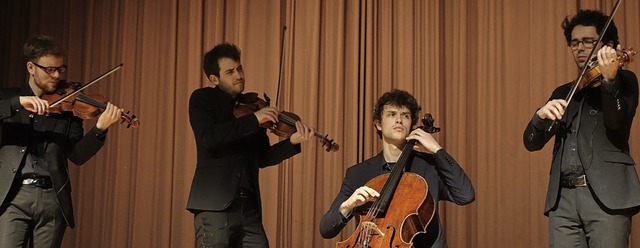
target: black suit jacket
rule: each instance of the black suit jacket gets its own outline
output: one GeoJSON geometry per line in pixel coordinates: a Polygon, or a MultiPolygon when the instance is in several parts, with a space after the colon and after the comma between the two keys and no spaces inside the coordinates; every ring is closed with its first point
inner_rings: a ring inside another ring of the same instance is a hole
{"type": "MultiPolygon", "coordinates": [[[[77,165],[83,164],[99,151],[104,143],[104,134],[95,128],[91,129],[87,134],[83,136],[83,120],[67,113],[54,114],[43,119],[46,132],[42,135],[46,138],[45,149],[45,156],[56,195],[57,201],[67,223],[72,229],[75,225],[71,197],[71,187],[68,172],[67,163],[68,159],[77,165]]],[[[0,105],[1,135],[0,158],[0,196],[4,204],[8,204],[14,195],[10,194],[11,186],[18,187],[21,182],[20,174],[22,161],[24,160],[33,130],[32,125],[33,119],[29,117],[30,113],[19,104],[19,96],[34,95],[29,87],[21,89],[4,89],[0,92],[1,96],[0,105]]]]}
{"type": "MultiPolygon", "coordinates": [[[[423,154],[415,156],[408,170],[421,176],[426,180],[429,188],[429,192],[436,204],[440,200],[444,200],[451,201],[459,205],[464,205],[473,202],[475,198],[475,192],[470,180],[456,161],[443,148],[433,155],[423,154]]],[[[370,180],[383,173],[389,173],[383,171],[383,167],[386,162],[382,153],[378,155],[353,166],[348,168],[340,191],[336,197],[328,211],[323,215],[320,225],[320,232],[323,238],[332,238],[339,234],[352,216],[346,218],[340,213],[339,209],[340,205],[352,195],[355,190],[364,185],[370,180]]],[[[442,247],[446,244],[444,235],[441,228],[438,215],[437,210],[431,224],[426,236],[419,235],[414,239],[414,243],[429,242],[433,242],[433,247],[442,247]]],[[[413,244],[417,247],[424,247],[418,244],[413,244]]]]}
{"type": "MultiPolygon", "coordinates": [[[[631,127],[638,103],[638,83],[635,74],[626,70],[620,70],[613,87],[583,88],[587,91],[579,110],[580,125],[578,129],[578,153],[583,164],[589,185],[597,198],[609,209],[623,209],[636,207],[640,205],[640,186],[634,162],[629,153],[629,146],[628,141],[631,127]]],[[[544,213],[546,214],[557,206],[559,197],[562,155],[565,134],[567,130],[563,127],[549,132],[550,120],[540,120],[535,113],[533,118],[528,124],[524,131],[523,138],[525,147],[530,151],[541,150],[551,137],[555,136],[554,149],[544,213]]],[[[569,93],[571,82],[556,88],[549,99],[564,99],[569,93]]]]}
{"type": "Polygon", "coordinates": [[[234,99],[229,95],[217,87],[213,88],[208,87],[195,90],[190,97],[189,108],[190,123],[194,133],[197,149],[197,164],[187,205],[187,210],[222,211],[229,207],[236,198],[243,175],[247,176],[247,181],[260,200],[258,177],[259,168],[278,164],[284,160],[300,152],[300,144],[294,145],[287,139],[271,146],[265,129],[260,127],[257,119],[253,113],[237,118],[233,114],[234,99]],[[242,172],[243,167],[248,169],[246,174],[242,172]]]}

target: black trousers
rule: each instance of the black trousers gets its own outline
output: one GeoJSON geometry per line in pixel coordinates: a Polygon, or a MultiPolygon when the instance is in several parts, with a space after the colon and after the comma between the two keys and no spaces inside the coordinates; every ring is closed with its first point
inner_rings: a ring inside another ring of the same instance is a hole
{"type": "Polygon", "coordinates": [[[561,188],[560,197],[557,208],[549,212],[549,235],[550,247],[555,248],[619,248],[628,247],[629,237],[631,229],[631,220],[633,213],[633,209],[611,210],[606,208],[596,197],[592,192],[589,187],[578,187],[574,188],[561,188]]]}
{"type": "Polygon", "coordinates": [[[0,247],[24,247],[47,248],[51,247],[56,248],[61,246],[63,236],[67,226],[63,216],[62,212],[57,203],[55,193],[52,188],[46,189],[28,185],[22,185],[15,188],[10,194],[15,197],[0,207],[0,247]]]}
{"type": "Polygon", "coordinates": [[[217,212],[211,211],[200,211],[194,213],[194,225],[196,232],[197,248],[234,248],[245,247],[268,248],[269,245],[264,228],[262,224],[262,218],[258,200],[252,196],[239,196],[229,208],[224,211],[217,212]]]}

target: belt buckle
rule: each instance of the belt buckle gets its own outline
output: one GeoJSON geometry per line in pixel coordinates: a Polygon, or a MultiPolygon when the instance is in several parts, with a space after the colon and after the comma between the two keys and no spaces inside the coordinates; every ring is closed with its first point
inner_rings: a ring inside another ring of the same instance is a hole
{"type": "Polygon", "coordinates": [[[32,186],[41,188],[46,189],[52,188],[52,186],[51,182],[46,179],[48,178],[26,178],[22,180],[22,184],[25,185],[30,185],[32,186]]]}
{"type": "Polygon", "coordinates": [[[580,175],[582,176],[574,177],[576,179],[575,182],[574,186],[577,187],[583,187],[587,186],[587,182],[586,175],[580,175]]]}
{"type": "Polygon", "coordinates": [[[36,179],[30,178],[26,178],[28,179],[23,179],[22,184],[25,185],[30,185],[35,183],[36,181],[36,179]]]}

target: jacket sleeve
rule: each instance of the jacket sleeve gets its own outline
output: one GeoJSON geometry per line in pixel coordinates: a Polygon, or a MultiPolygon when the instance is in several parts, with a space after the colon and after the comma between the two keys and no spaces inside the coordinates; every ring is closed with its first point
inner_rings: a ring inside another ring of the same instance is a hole
{"type": "Polygon", "coordinates": [[[240,139],[249,134],[257,131],[259,127],[257,118],[251,114],[243,116],[239,118],[233,118],[229,120],[225,120],[221,119],[221,113],[217,112],[217,102],[205,91],[195,90],[190,98],[189,105],[189,113],[190,123],[193,130],[196,141],[199,145],[203,146],[208,149],[215,149],[240,139]]]}
{"type": "Polygon", "coordinates": [[[635,114],[638,103],[638,83],[636,75],[632,72],[627,70],[620,70],[614,81],[610,83],[606,82],[603,83],[601,92],[602,96],[602,105],[605,125],[608,130],[624,132],[630,127],[635,114]]]}
{"type": "Polygon", "coordinates": [[[267,145],[266,152],[265,156],[262,156],[262,159],[260,163],[260,167],[263,168],[269,166],[276,165],[289,158],[301,152],[301,144],[293,145],[288,138],[287,138],[269,147],[268,138],[266,145],[267,145]]]}
{"type": "Polygon", "coordinates": [[[20,104],[19,97],[21,96],[13,96],[13,97],[1,99],[0,102],[0,120],[13,116],[16,112],[23,108],[20,104]]]}
{"type": "Polygon", "coordinates": [[[103,147],[107,133],[100,131],[97,127],[93,127],[90,131],[83,135],[84,131],[83,126],[83,120],[77,117],[72,116],[69,120],[68,143],[69,145],[67,158],[77,165],[81,165],[85,163],[95,155],[103,147]]]}
{"type": "MultiPolygon", "coordinates": [[[[534,151],[541,150],[550,139],[555,135],[558,130],[558,124],[552,129],[550,128],[553,123],[553,120],[543,120],[539,118],[535,112],[525,128],[523,134],[523,141],[525,148],[529,151],[534,151]]],[[[566,85],[556,88],[547,102],[556,99],[561,99],[564,92],[570,84],[564,84],[566,85]]]]}
{"type": "Polygon", "coordinates": [[[547,130],[553,122],[550,120],[542,120],[534,113],[533,117],[527,125],[524,131],[523,136],[523,140],[525,148],[529,151],[534,151],[541,150],[550,139],[554,136],[557,129],[551,130],[547,130]]]}
{"type": "Polygon", "coordinates": [[[468,177],[464,171],[453,157],[447,153],[443,148],[434,154],[436,164],[436,168],[442,185],[439,185],[441,198],[455,203],[458,205],[464,205],[472,203],[475,199],[475,191],[470,179],[468,177]]]}
{"type": "Polygon", "coordinates": [[[344,179],[339,193],[334,200],[330,208],[322,217],[320,224],[320,232],[322,237],[326,239],[332,238],[338,235],[348,222],[354,215],[343,216],[339,209],[340,205],[345,201],[352,195],[356,188],[355,184],[352,180],[350,170],[347,170],[347,175],[344,179]]]}

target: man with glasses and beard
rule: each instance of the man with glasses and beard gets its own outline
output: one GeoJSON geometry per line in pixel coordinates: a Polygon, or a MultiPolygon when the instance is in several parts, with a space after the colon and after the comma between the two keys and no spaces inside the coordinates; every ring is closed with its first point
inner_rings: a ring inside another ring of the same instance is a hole
{"type": "Polygon", "coordinates": [[[529,151],[541,150],[551,138],[555,136],[552,164],[544,213],[549,217],[549,231],[550,247],[627,247],[631,228],[631,217],[635,214],[640,203],[640,185],[634,163],[629,153],[629,135],[638,102],[638,83],[635,74],[622,68],[615,48],[619,50],[617,29],[613,21],[603,35],[602,44],[596,44],[608,19],[603,13],[591,10],[580,10],[575,17],[565,19],[562,25],[568,46],[579,69],[588,66],[587,59],[593,48],[597,58],[596,65],[602,74],[598,81],[577,90],[569,103],[565,100],[574,84],[570,82],[556,88],[546,104],[537,110],[525,129],[523,137],[525,146],[529,151]],[[555,120],[559,123],[550,128],[555,120]]]}
{"type": "Polygon", "coordinates": [[[96,154],[103,145],[108,127],[120,119],[122,110],[110,103],[99,117],[95,126],[84,135],[83,120],[68,112],[57,114],[48,114],[49,102],[39,98],[46,94],[54,93],[59,86],[61,75],[65,73],[67,68],[64,64],[64,50],[52,37],[40,36],[24,44],[24,54],[29,75],[28,84],[21,88],[0,89],[0,198],[3,202],[0,206],[0,247],[60,247],[67,226],[73,228],[75,224],[72,208],[70,182],[67,165],[68,159],[80,166],[96,154]]]}

